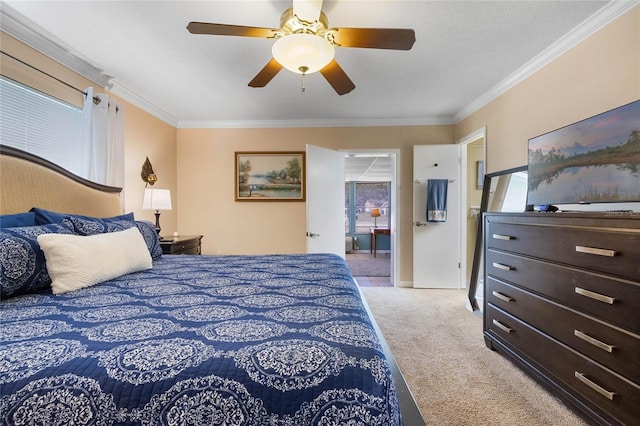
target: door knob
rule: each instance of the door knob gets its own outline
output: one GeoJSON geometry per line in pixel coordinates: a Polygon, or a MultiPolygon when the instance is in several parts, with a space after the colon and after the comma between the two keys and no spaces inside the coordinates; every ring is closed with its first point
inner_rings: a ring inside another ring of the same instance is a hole
{"type": "Polygon", "coordinates": [[[311,232],[307,232],[306,235],[311,238],[315,238],[320,236],[319,234],[311,232]]]}

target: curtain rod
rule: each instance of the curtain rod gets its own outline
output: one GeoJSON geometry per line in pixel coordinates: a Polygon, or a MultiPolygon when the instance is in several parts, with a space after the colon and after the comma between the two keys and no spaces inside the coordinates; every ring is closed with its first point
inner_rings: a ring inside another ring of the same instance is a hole
{"type": "MultiPolygon", "coordinates": [[[[0,50],[0,54],[1,53],[26,66],[57,81],[58,82],[86,96],[87,96],[87,92],[81,89],[79,89],[64,81],[36,67],[32,65],[27,63],[20,59],[4,51],[0,50]]],[[[100,98],[94,95],[93,101],[96,105],[100,103],[100,98]]]]}

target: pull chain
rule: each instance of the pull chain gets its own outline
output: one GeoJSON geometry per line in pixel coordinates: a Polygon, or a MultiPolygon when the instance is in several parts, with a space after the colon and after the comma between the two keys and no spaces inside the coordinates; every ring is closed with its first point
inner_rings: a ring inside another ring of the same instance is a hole
{"type": "Polygon", "coordinates": [[[306,66],[300,66],[299,69],[300,70],[302,74],[301,81],[301,93],[304,94],[306,89],[304,83],[304,81],[305,75],[309,68],[306,66]]]}

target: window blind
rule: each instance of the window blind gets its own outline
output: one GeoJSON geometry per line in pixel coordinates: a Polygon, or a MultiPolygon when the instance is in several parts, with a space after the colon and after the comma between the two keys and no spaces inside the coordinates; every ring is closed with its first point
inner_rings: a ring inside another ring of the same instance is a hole
{"type": "Polygon", "coordinates": [[[5,77],[0,77],[0,139],[3,144],[23,150],[47,159],[74,173],[86,178],[83,174],[85,158],[82,140],[82,109],[49,96],[5,77]]]}

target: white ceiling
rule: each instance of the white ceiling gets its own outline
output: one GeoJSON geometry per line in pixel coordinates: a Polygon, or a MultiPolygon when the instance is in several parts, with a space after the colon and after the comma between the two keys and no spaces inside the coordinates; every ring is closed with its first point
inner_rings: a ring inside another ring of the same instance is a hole
{"type": "MultiPolygon", "coordinates": [[[[414,28],[417,41],[411,51],[346,48],[336,48],[336,59],[355,84],[356,90],[339,97],[319,73],[306,76],[306,92],[301,94],[300,76],[283,70],[263,89],[250,88],[246,85],[271,58],[271,40],[241,37],[192,35],[185,28],[189,20],[277,28],[281,14],[291,3],[282,0],[236,1],[1,1],[3,18],[9,15],[76,57],[84,60],[109,76],[112,91],[173,125],[180,127],[269,127],[414,124],[453,123],[468,114],[504,89],[597,29],[637,2],[578,1],[365,1],[349,0],[325,1],[323,7],[331,27],[414,28]]],[[[3,30],[11,32],[3,21],[3,30]]]]}
{"type": "Polygon", "coordinates": [[[392,181],[392,172],[393,168],[391,155],[387,154],[347,154],[345,157],[345,181],[386,182],[392,181]]]}

